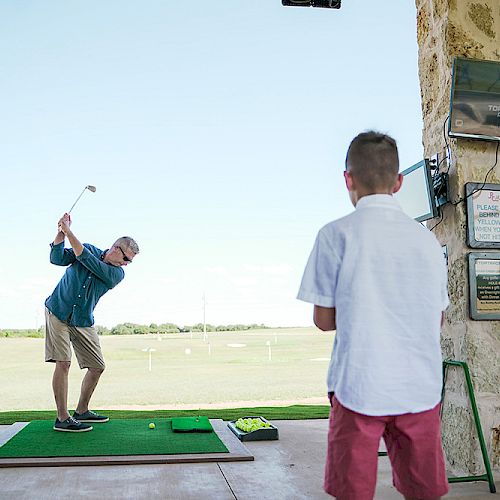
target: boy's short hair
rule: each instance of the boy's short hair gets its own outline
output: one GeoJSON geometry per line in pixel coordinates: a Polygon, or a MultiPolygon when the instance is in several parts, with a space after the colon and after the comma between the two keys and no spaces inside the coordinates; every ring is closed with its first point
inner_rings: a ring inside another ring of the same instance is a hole
{"type": "Polygon", "coordinates": [[[348,149],[346,159],[346,170],[350,171],[355,178],[367,188],[374,190],[378,190],[392,187],[397,177],[399,170],[399,161],[397,145],[395,140],[388,135],[373,131],[369,131],[360,134],[352,140],[348,149]]]}

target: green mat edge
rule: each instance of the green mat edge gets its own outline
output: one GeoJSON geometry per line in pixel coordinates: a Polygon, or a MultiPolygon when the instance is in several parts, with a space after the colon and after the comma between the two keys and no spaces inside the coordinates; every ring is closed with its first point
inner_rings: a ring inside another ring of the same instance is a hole
{"type": "MultiPolygon", "coordinates": [[[[99,412],[115,419],[151,418],[166,418],[203,415],[211,419],[221,419],[227,421],[251,415],[263,416],[269,420],[291,420],[324,419],[329,417],[330,406],[326,405],[293,405],[282,407],[261,407],[239,408],[183,410],[116,410],[94,409],[99,412]]],[[[0,424],[7,425],[17,422],[27,422],[33,420],[55,420],[55,410],[24,410],[22,411],[10,411],[0,412],[0,424]]]]}

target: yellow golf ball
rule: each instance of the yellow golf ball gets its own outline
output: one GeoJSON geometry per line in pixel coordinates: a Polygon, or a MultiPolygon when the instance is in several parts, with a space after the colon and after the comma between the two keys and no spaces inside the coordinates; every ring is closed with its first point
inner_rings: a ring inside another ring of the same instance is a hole
{"type": "Polygon", "coordinates": [[[150,429],[155,429],[155,423],[150,423],[149,426],[150,429]]]}

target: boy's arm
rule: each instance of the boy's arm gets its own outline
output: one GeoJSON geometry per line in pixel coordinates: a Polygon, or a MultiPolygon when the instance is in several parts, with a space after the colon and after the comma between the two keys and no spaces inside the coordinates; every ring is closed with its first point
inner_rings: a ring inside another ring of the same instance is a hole
{"type": "Polygon", "coordinates": [[[315,324],[320,330],[325,331],[329,331],[336,330],[336,308],[331,308],[323,307],[315,305],[314,308],[313,319],[315,324]]]}
{"type": "Polygon", "coordinates": [[[336,289],[336,285],[341,264],[341,260],[331,242],[332,236],[327,234],[326,225],[318,234],[313,248],[310,255],[305,269],[297,298],[314,305],[313,321],[318,328],[324,331],[336,330],[336,304],[335,299],[336,289]]]}

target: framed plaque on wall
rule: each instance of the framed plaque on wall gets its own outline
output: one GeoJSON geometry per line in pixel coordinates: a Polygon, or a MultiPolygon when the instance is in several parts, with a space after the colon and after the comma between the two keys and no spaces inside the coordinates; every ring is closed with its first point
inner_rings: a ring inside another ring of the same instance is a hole
{"type": "Polygon", "coordinates": [[[470,248],[500,248],[500,184],[467,183],[465,186],[467,201],[467,243],[470,248]]]}
{"type": "Polygon", "coordinates": [[[469,254],[469,282],[470,314],[471,318],[477,320],[500,320],[500,252],[492,252],[484,253],[474,252],[469,254]]]}

